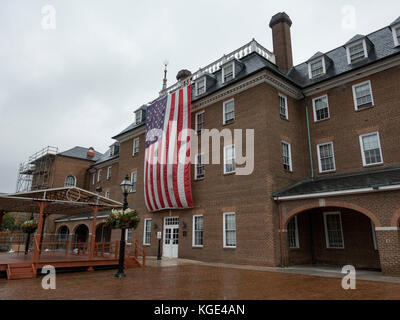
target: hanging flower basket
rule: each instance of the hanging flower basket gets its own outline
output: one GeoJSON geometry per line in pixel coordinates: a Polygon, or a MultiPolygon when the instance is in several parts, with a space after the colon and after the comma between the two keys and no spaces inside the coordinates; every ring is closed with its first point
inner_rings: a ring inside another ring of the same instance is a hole
{"type": "Polygon", "coordinates": [[[129,209],[123,210],[119,210],[113,209],[111,214],[107,217],[106,224],[110,226],[111,228],[116,229],[136,229],[139,223],[140,219],[138,215],[136,210],[134,210],[127,208],[129,209]]]}
{"type": "Polygon", "coordinates": [[[28,220],[21,224],[21,230],[25,233],[34,233],[36,230],[38,226],[38,223],[36,221],[32,220],[28,220]]]}

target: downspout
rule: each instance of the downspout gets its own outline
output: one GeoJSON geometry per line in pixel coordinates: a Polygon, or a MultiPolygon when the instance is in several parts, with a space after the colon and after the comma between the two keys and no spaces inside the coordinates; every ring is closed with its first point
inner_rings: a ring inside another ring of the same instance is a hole
{"type": "Polygon", "coordinates": [[[314,170],[313,166],[312,149],[311,144],[310,129],[309,116],[307,99],[308,98],[304,97],[305,108],[306,112],[307,134],[309,151],[310,163],[311,175],[311,179],[314,179],[314,170]]]}
{"type": "Polygon", "coordinates": [[[283,235],[283,223],[282,210],[281,205],[279,199],[277,202],[278,206],[279,216],[279,222],[280,226],[279,230],[280,242],[281,262],[281,267],[283,268],[285,267],[284,258],[284,254],[283,235]]]}

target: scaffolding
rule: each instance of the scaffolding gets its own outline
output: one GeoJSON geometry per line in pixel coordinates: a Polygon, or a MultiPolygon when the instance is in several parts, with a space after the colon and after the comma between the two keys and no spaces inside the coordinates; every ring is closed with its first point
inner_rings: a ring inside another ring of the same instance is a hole
{"type": "Polygon", "coordinates": [[[53,186],[54,174],[54,165],[56,156],[58,152],[58,148],[56,147],[47,146],[29,157],[28,161],[24,162],[19,165],[16,192],[25,192],[35,190],[39,190],[51,188],[53,186]]]}

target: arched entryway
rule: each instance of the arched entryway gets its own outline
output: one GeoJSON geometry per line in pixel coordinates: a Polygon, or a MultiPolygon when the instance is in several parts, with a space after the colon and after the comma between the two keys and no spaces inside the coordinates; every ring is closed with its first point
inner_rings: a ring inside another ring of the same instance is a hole
{"type": "Polygon", "coordinates": [[[110,242],[111,240],[111,227],[104,223],[100,223],[96,228],[95,242],[110,242]]]}
{"type": "Polygon", "coordinates": [[[57,232],[57,242],[65,242],[69,240],[69,236],[70,232],[68,227],[64,225],[59,228],[57,232]]]}
{"type": "Polygon", "coordinates": [[[381,270],[375,225],[379,226],[379,222],[371,213],[365,214],[351,208],[335,207],[331,207],[311,208],[307,210],[299,212],[290,212],[284,222],[284,227],[287,231],[287,235],[285,247],[286,265],[322,265],[340,267],[347,265],[351,265],[360,269],[381,270]]]}
{"type": "Polygon", "coordinates": [[[84,224],[82,224],[78,226],[77,227],[75,230],[75,242],[87,242],[88,240],[89,235],[89,231],[88,227],[84,224]]]}

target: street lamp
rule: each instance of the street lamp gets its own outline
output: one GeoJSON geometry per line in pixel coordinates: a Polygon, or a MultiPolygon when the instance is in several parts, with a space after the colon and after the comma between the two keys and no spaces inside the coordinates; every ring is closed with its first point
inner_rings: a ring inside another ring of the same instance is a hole
{"type": "MultiPolygon", "coordinates": [[[[121,228],[121,237],[119,255],[119,262],[118,271],[115,275],[115,277],[121,278],[126,276],[124,272],[125,244],[125,228],[121,228]]],[[[132,184],[129,178],[129,175],[126,175],[125,179],[121,182],[120,186],[124,196],[123,206],[123,210],[126,210],[128,207],[127,196],[130,191],[132,187],[132,184]]]]}

